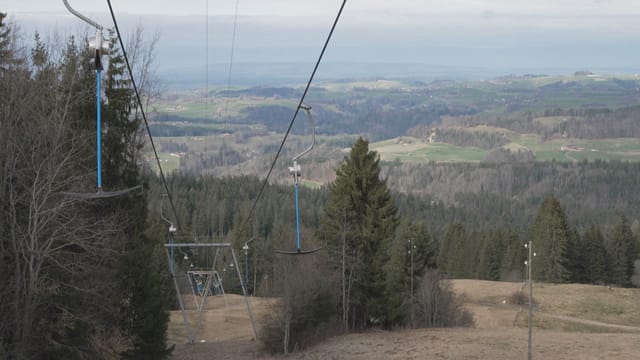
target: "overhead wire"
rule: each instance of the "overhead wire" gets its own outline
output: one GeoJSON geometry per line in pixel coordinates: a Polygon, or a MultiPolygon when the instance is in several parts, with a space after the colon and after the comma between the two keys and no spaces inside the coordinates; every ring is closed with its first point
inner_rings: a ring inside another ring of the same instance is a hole
{"type": "Polygon", "coordinates": [[[236,0],[235,11],[233,26],[232,38],[229,64],[227,84],[227,89],[225,107],[225,116],[228,120],[230,90],[232,73],[234,57],[237,27],[238,12],[239,6],[239,0],[236,0]]]}
{"type": "Polygon", "coordinates": [[[140,94],[136,84],[126,50],[124,45],[115,14],[112,7],[111,1],[107,0],[107,2],[119,42],[127,68],[128,72],[136,97],[150,142],[153,150],[163,184],[169,200],[170,204],[178,229],[182,229],[172,196],[167,183],[153,138],[142,102],[140,94]]]}
{"type": "MultiPolygon", "coordinates": [[[[205,114],[204,119],[205,117],[205,122],[208,122],[209,116],[209,108],[208,110],[209,104],[209,0],[205,0],[206,5],[205,6],[205,114]]],[[[206,145],[205,150],[206,152],[206,145]]]]}
{"type": "Polygon", "coordinates": [[[326,39],[321,52],[316,62],[310,77],[307,83],[290,122],[278,149],[265,178],[248,214],[239,231],[238,236],[241,236],[244,232],[255,211],[257,204],[261,197],[264,191],[278,159],[280,155],[297,116],[308,92],[327,48],[344,8],[347,0],[343,0],[337,15],[334,21],[330,31],[326,39]]]}

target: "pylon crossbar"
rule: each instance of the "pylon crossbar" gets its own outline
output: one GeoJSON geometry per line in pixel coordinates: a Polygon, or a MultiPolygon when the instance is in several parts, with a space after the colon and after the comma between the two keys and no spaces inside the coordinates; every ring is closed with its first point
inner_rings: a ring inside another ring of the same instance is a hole
{"type": "Polygon", "coordinates": [[[166,248],[177,247],[183,248],[181,247],[216,247],[220,248],[225,247],[230,247],[233,245],[229,243],[175,243],[173,244],[164,244],[165,249],[166,248]]]}

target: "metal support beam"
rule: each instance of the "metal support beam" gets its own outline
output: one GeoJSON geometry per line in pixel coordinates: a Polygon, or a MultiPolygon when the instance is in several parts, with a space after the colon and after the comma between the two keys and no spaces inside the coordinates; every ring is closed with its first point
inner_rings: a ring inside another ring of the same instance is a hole
{"type": "MultiPolygon", "coordinates": [[[[176,293],[179,303],[181,312],[183,319],[188,340],[189,343],[192,344],[195,342],[191,333],[191,329],[186,314],[179,287],[175,274],[175,272],[172,267],[171,274],[176,291],[176,293]]],[[[169,261],[170,266],[172,266],[172,259],[168,249],[166,249],[166,253],[169,261]]]]}
{"type": "Polygon", "coordinates": [[[173,244],[164,244],[164,247],[167,248],[176,247],[180,248],[185,247],[216,247],[220,248],[225,247],[230,247],[233,245],[230,243],[175,243],[173,244]]]}
{"type": "Polygon", "coordinates": [[[532,308],[533,308],[532,303],[532,251],[533,253],[532,246],[532,241],[528,241],[528,280],[529,284],[528,305],[529,308],[528,311],[528,360],[532,360],[532,317],[533,313],[532,308]]]}
{"type": "Polygon", "coordinates": [[[258,340],[256,326],[252,311],[251,305],[247,296],[247,292],[244,281],[243,281],[238,264],[236,255],[232,246],[231,250],[233,258],[243,292],[245,303],[246,304],[249,316],[252,326],[254,336],[254,340],[258,340]]]}

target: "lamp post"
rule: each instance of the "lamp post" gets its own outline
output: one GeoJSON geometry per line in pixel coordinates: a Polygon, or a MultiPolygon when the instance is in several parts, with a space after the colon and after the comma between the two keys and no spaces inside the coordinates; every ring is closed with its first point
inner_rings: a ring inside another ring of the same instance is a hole
{"type": "Polygon", "coordinates": [[[172,224],[170,224],[170,226],[168,230],[169,234],[169,239],[171,247],[170,248],[170,270],[172,275],[176,274],[175,273],[174,268],[174,246],[173,248],[174,241],[174,234],[177,232],[177,228],[172,224]]]}
{"type": "Polygon", "coordinates": [[[528,279],[529,290],[528,299],[528,360],[531,360],[532,356],[532,257],[536,257],[536,253],[533,250],[532,245],[532,241],[529,241],[528,244],[523,245],[528,249],[528,260],[524,262],[527,267],[528,279]]]}
{"type": "Polygon", "coordinates": [[[410,238],[408,241],[409,248],[408,253],[410,256],[410,291],[411,299],[413,299],[414,289],[414,251],[416,248],[416,246],[412,244],[412,240],[410,238]]]}
{"type": "MultiPolygon", "coordinates": [[[[222,278],[223,284],[226,280],[226,267],[227,266],[223,267],[222,271],[223,273],[222,278]]],[[[225,291],[226,293],[226,290],[225,291]]]]}
{"type": "MultiPolygon", "coordinates": [[[[246,242],[244,244],[242,248],[244,252],[245,258],[245,284],[248,290],[249,286],[249,256],[248,258],[249,250],[249,243],[250,243],[256,239],[255,235],[254,235],[246,242]]],[[[256,263],[254,263],[254,283],[255,285],[255,278],[257,274],[257,268],[256,270],[257,263],[257,261],[254,255],[254,259],[256,263]]],[[[255,292],[255,287],[254,285],[254,290],[253,292],[255,292]]],[[[254,232],[255,234],[255,230],[254,228],[254,232]]]]}
{"type": "Polygon", "coordinates": [[[244,250],[245,260],[245,283],[248,288],[249,280],[249,258],[248,260],[249,247],[247,243],[245,243],[242,249],[244,250]]]}
{"type": "Polygon", "coordinates": [[[232,263],[229,265],[231,274],[231,279],[230,290],[234,289],[233,288],[234,272],[234,264],[232,263]]]}
{"type": "Polygon", "coordinates": [[[408,242],[409,248],[408,253],[410,256],[410,299],[411,303],[410,314],[411,326],[414,326],[414,312],[413,308],[414,286],[414,254],[416,247],[413,243],[412,239],[409,239],[408,242]]]}

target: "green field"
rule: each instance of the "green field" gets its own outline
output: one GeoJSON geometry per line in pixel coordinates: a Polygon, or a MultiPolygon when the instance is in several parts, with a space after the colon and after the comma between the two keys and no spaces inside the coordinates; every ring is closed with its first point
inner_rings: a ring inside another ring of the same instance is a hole
{"type": "MultiPolygon", "coordinates": [[[[629,161],[635,162],[640,160],[640,139],[629,138],[588,140],[580,139],[556,139],[543,142],[538,135],[528,134],[511,134],[511,142],[503,147],[513,151],[519,149],[527,149],[533,152],[537,161],[580,161],[585,160],[592,161],[598,159],[608,161],[612,160],[629,161]],[[570,146],[575,151],[561,151],[563,145],[570,146]]],[[[470,147],[463,147],[440,143],[427,143],[415,138],[402,137],[371,144],[371,148],[379,153],[383,161],[423,162],[429,161],[460,162],[481,162],[487,154],[486,150],[470,147]]]]}
{"type": "MultiPolygon", "coordinates": [[[[163,171],[166,175],[178,169],[180,165],[180,157],[175,153],[159,152],[158,154],[163,171]]],[[[157,165],[154,159],[148,159],[150,165],[154,171],[158,172],[157,165]]]]}
{"type": "Polygon", "coordinates": [[[174,115],[186,119],[203,119],[207,118],[211,121],[222,121],[230,117],[236,119],[244,117],[243,110],[253,107],[266,106],[272,106],[276,105],[295,108],[295,102],[291,99],[285,99],[266,97],[257,97],[243,96],[239,97],[210,97],[207,105],[203,99],[192,99],[176,101],[164,101],[155,108],[155,111],[166,116],[174,115]]]}
{"type": "Polygon", "coordinates": [[[380,155],[382,160],[386,161],[419,162],[435,161],[446,162],[480,162],[486,155],[486,151],[476,148],[459,147],[443,143],[427,143],[414,138],[404,137],[400,139],[412,141],[409,143],[398,140],[401,138],[388,140],[371,144],[371,149],[377,151],[380,155]]]}

